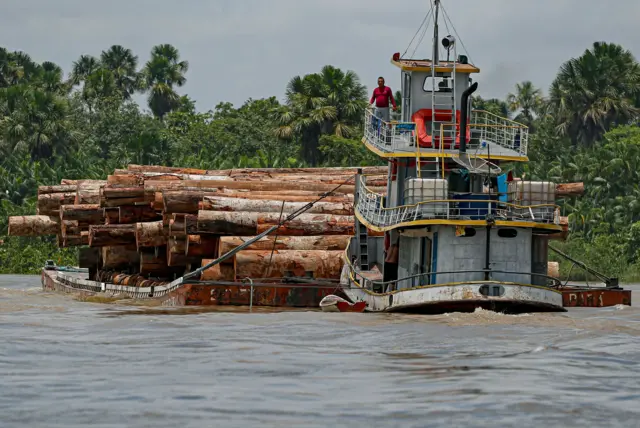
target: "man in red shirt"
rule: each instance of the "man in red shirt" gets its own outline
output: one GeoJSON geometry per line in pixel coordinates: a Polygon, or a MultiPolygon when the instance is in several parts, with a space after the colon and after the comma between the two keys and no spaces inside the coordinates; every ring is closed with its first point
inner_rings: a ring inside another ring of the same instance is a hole
{"type": "Polygon", "coordinates": [[[378,77],[378,87],[374,89],[373,94],[370,100],[371,105],[375,100],[376,111],[377,109],[376,116],[386,122],[390,122],[389,101],[390,98],[394,112],[397,108],[393,94],[393,93],[390,87],[385,86],[385,81],[383,77],[378,77]]]}

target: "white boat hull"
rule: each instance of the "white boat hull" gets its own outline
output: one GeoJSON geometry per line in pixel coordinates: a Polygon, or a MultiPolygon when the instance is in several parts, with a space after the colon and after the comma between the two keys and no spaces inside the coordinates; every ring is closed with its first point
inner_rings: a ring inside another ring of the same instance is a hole
{"type": "Polygon", "coordinates": [[[478,308],[486,309],[509,313],[544,312],[561,312],[565,311],[561,292],[549,288],[532,285],[495,282],[490,281],[486,282],[434,285],[425,286],[385,293],[376,293],[363,288],[358,284],[351,281],[351,288],[344,287],[343,292],[354,302],[363,301],[367,303],[366,310],[372,312],[413,312],[428,313],[471,312],[478,308]],[[501,287],[501,295],[488,296],[480,292],[482,286],[501,287]]]}

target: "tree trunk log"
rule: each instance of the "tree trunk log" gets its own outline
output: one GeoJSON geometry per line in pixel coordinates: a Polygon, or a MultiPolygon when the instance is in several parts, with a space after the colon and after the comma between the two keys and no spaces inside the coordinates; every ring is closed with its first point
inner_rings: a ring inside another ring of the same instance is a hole
{"type": "MultiPolygon", "coordinates": [[[[233,212],[205,211],[198,211],[198,233],[211,233],[219,235],[236,236],[258,235],[280,221],[281,217],[279,213],[233,212]]],[[[323,214],[303,214],[278,229],[278,235],[283,236],[347,235],[354,235],[354,216],[338,216],[323,214]]]]}
{"type": "Polygon", "coordinates": [[[60,185],[72,185],[77,186],[79,180],[71,179],[62,179],[60,183],[60,185]]]}
{"type": "Polygon", "coordinates": [[[564,241],[568,238],[570,230],[569,229],[569,224],[568,217],[564,216],[560,216],[560,225],[562,228],[562,232],[551,235],[549,235],[549,239],[551,240],[555,240],[564,241]]]}
{"type": "Polygon", "coordinates": [[[161,220],[161,215],[157,214],[153,208],[148,205],[127,205],[119,207],[119,224],[128,224],[142,222],[149,222],[161,220]]]}
{"type": "Polygon", "coordinates": [[[574,183],[562,183],[556,185],[556,197],[561,197],[580,196],[584,194],[584,183],[580,182],[574,183]]]}
{"type": "MultiPolygon", "coordinates": [[[[301,209],[308,204],[304,202],[291,202],[272,200],[259,200],[230,198],[215,196],[205,196],[203,202],[202,207],[214,211],[241,212],[271,212],[278,213],[282,212],[285,214],[292,213],[301,209]]],[[[307,210],[304,214],[324,214],[350,216],[354,214],[353,204],[324,202],[317,202],[314,206],[307,210]]]]}
{"type": "MultiPolygon", "coordinates": [[[[336,185],[317,183],[303,183],[276,181],[229,181],[207,180],[203,181],[199,180],[169,181],[154,181],[150,180],[145,182],[145,193],[147,197],[147,201],[152,202],[155,198],[155,192],[166,190],[181,190],[188,187],[197,188],[203,191],[211,191],[215,192],[222,188],[233,189],[246,189],[258,191],[304,190],[305,191],[318,191],[327,192],[335,189],[336,185]]],[[[353,185],[346,185],[337,190],[343,193],[354,193],[355,189],[353,185]]]]}
{"type": "Polygon", "coordinates": [[[8,235],[13,236],[36,236],[55,235],[61,233],[61,226],[58,219],[43,215],[32,215],[30,216],[15,216],[9,217],[8,235]]]}
{"type": "Polygon", "coordinates": [[[60,209],[60,219],[63,221],[67,220],[70,221],[77,221],[81,225],[94,225],[101,224],[105,221],[103,208],[96,204],[86,204],[82,205],[62,205],[60,209]]]}
{"type": "Polygon", "coordinates": [[[184,273],[185,269],[184,267],[169,267],[167,259],[167,249],[164,247],[160,247],[155,251],[146,251],[140,252],[140,275],[149,275],[153,277],[171,279],[184,273]]]}
{"type": "Polygon", "coordinates": [[[187,240],[185,240],[185,256],[193,258],[206,258],[213,259],[219,257],[219,246],[220,240],[217,236],[197,235],[189,235],[187,240]]]}
{"type": "Polygon", "coordinates": [[[154,221],[156,222],[151,222],[141,223],[143,222],[136,223],[136,230],[135,234],[136,240],[136,245],[138,249],[145,247],[155,247],[167,245],[167,238],[162,221],[154,221]]]}
{"type": "Polygon", "coordinates": [[[119,224],[119,218],[120,208],[118,207],[110,207],[108,208],[103,208],[103,212],[105,220],[105,224],[119,224]]]}
{"type": "Polygon", "coordinates": [[[80,226],[78,221],[62,221],[61,224],[61,234],[63,238],[67,235],[75,235],[80,236],[81,232],[80,226]]]}
{"type": "MultiPolygon", "coordinates": [[[[242,168],[226,170],[200,170],[188,168],[172,167],[149,165],[138,165],[132,164],[128,166],[126,171],[133,172],[179,173],[199,175],[223,175],[246,174],[296,174],[305,175],[309,174],[328,175],[342,175],[357,174],[358,167],[339,167],[317,168],[242,168]]],[[[362,167],[363,174],[374,175],[386,174],[388,170],[388,166],[376,166],[372,167],[362,167]]]]}
{"type": "Polygon", "coordinates": [[[119,224],[117,225],[91,225],[89,228],[89,246],[94,247],[108,246],[131,245],[135,246],[136,242],[136,224],[119,224]]]}
{"type": "Polygon", "coordinates": [[[41,186],[38,187],[38,196],[47,194],[64,193],[73,193],[75,199],[75,194],[77,190],[77,185],[73,184],[74,185],[63,185],[41,186]]]}
{"type": "Polygon", "coordinates": [[[169,244],[167,247],[167,258],[168,266],[173,267],[181,266],[185,266],[196,263],[199,264],[202,258],[192,257],[188,257],[186,254],[187,245],[186,242],[186,238],[173,238],[169,238],[169,244]]]}
{"type": "Polygon", "coordinates": [[[41,215],[59,215],[60,206],[74,203],[76,195],[75,192],[68,192],[66,193],[54,193],[38,195],[37,200],[37,213],[41,215]]]}
{"type": "Polygon", "coordinates": [[[174,237],[185,237],[186,235],[185,218],[186,214],[172,214],[172,218],[169,223],[169,236],[174,237]]]}
{"type": "MultiPolygon", "coordinates": [[[[304,277],[311,273],[312,278],[338,279],[342,270],[344,251],[279,251],[272,251],[241,251],[235,255],[235,279],[246,278],[282,278],[291,276],[296,277],[304,277]]],[[[203,280],[215,280],[217,275],[220,275],[220,269],[207,269],[203,274],[203,280]]],[[[203,260],[202,266],[206,265],[211,260],[203,260]]]]}
{"type": "Polygon", "coordinates": [[[560,277],[560,266],[558,262],[548,262],[548,264],[547,275],[551,277],[559,279],[560,277]]]}
{"type": "MultiPolygon", "coordinates": [[[[333,236],[269,236],[265,237],[243,249],[243,251],[248,250],[270,251],[275,248],[275,250],[304,250],[343,251],[347,248],[352,236],[344,236],[337,235],[333,236]]],[[[250,237],[219,237],[220,247],[218,254],[222,255],[232,250],[253,238],[250,237]]],[[[207,236],[203,234],[202,238],[207,236]]]]}
{"type": "Polygon", "coordinates": [[[65,248],[69,247],[84,246],[88,246],[89,242],[88,238],[90,233],[87,231],[82,231],[80,235],[69,235],[61,236],[61,241],[59,241],[59,246],[65,248]]]}
{"type": "Polygon", "coordinates": [[[108,183],[103,180],[80,180],[77,185],[77,189],[75,203],[76,205],[91,204],[100,204],[100,188],[108,183]]]}
{"type": "Polygon", "coordinates": [[[101,248],[102,258],[102,268],[107,269],[113,269],[127,267],[133,267],[137,268],[140,261],[140,257],[135,247],[129,246],[105,246],[101,248]]]}

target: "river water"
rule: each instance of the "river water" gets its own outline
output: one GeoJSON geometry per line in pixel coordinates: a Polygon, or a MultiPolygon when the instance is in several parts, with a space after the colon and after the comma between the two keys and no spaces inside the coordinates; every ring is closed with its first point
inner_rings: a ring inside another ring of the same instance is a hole
{"type": "Polygon", "coordinates": [[[83,302],[68,296],[42,292],[38,276],[0,276],[0,427],[26,427],[260,427],[491,426],[640,426],[640,308],[574,309],[567,313],[508,316],[485,311],[437,316],[386,314],[331,314],[311,311],[247,313],[244,308],[230,312],[151,308],[83,302]]]}

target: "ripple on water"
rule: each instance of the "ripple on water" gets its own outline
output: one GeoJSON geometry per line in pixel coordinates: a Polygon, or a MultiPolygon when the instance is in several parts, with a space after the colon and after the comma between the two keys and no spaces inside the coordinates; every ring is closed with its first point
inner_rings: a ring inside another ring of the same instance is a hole
{"type": "Polygon", "coordinates": [[[0,329],[4,332],[0,348],[0,419],[4,426],[94,427],[128,427],[275,426],[377,426],[381,425],[432,426],[527,426],[543,424],[558,426],[631,426],[637,421],[640,395],[640,311],[635,307],[574,310],[560,314],[503,315],[481,310],[468,314],[455,313],[437,316],[389,314],[328,314],[308,310],[288,312],[259,309],[250,315],[245,308],[167,308],[130,306],[130,302],[92,303],[38,290],[39,277],[0,276],[0,329]]]}

